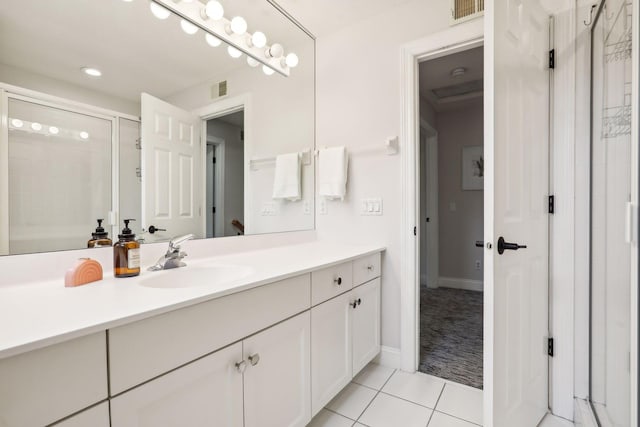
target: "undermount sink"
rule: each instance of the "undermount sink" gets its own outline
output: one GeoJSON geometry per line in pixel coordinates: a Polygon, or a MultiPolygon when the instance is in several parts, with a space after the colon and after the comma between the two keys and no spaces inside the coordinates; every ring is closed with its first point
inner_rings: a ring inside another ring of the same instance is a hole
{"type": "Polygon", "coordinates": [[[141,286],[153,288],[190,288],[217,284],[219,285],[241,279],[248,276],[253,273],[253,269],[247,266],[214,264],[198,264],[184,267],[156,272],[151,273],[139,282],[141,286]]]}

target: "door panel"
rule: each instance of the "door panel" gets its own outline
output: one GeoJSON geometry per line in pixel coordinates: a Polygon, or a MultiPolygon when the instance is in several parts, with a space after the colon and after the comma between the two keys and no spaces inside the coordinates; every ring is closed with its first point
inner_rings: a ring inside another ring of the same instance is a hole
{"type": "Polygon", "coordinates": [[[350,293],[352,302],[356,301],[356,307],[351,309],[352,322],[353,346],[353,376],[357,375],[380,351],[380,277],[365,284],[353,289],[350,293]]]}
{"type": "Polygon", "coordinates": [[[486,382],[485,424],[497,426],[536,426],[548,409],[548,359],[544,345],[548,330],[548,215],[546,205],[549,189],[549,72],[546,61],[549,42],[549,18],[538,0],[497,0],[487,4],[485,27],[486,40],[485,51],[485,161],[488,167],[485,185],[485,241],[493,243],[493,249],[486,249],[485,295],[485,349],[486,382]],[[527,247],[498,254],[498,239],[501,235],[508,242],[518,243],[527,247]]]}
{"type": "Polygon", "coordinates": [[[166,230],[147,235],[145,239],[150,242],[163,241],[175,236],[191,233],[203,238],[205,234],[201,217],[203,208],[199,199],[204,179],[202,171],[202,158],[203,154],[200,139],[201,118],[145,93],[141,96],[142,110],[141,136],[142,140],[142,227],[147,230],[151,225],[166,230]]]}
{"type": "Polygon", "coordinates": [[[244,374],[244,391],[245,427],[304,427],[311,419],[310,349],[310,313],[308,311],[244,340],[244,358],[249,365],[244,374]]]}

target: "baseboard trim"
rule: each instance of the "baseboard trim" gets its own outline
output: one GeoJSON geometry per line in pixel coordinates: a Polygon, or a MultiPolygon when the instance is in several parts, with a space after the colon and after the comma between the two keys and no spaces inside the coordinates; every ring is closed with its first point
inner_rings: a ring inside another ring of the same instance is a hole
{"type": "Polygon", "coordinates": [[[575,410],[574,421],[576,426],[587,427],[597,427],[597,422],[593,413],[590,404],[586,400],[575,398],[575,410]]]}
{"type": "Polygon", "coordinates": [[[381,350],[378,356],[374,360],[374,362],[384,366],[396,369],[400,369],[402,364],[401,351],[397,348],[385,346],[381,346],[381,350]]]}
{"type": "Polygon", "coordinates": [[[483,281],[479,280],[475,280],[459,278],[445,277],[439,277],[438,282],[438,286],[441,287],[469,290],[476,291],[483,291],[483,281]]]}

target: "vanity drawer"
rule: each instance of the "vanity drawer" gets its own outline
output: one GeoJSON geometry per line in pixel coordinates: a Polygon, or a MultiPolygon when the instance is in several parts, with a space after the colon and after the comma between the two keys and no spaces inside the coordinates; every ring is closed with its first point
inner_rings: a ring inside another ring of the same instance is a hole
{"type": "Polygon", "coordinates": [[[305,274],[181,309],[109,330],[109,343],[111,392],[112,396],[122,392],[132,387],[250,335],[309,308],[311,288],[309,274],[305,274]]]}
{"type": "Polygon", "coordinates": [[[353,285],[352,263],[348,262],[317,271],[311,272],[312,282],[311,299],[312,307],[316,305],[345,292],[351,289],[353,285]]]}
{"type": "Polygon", "coordinates": [[[353,261],[353,281],[354,287],[369,281],[381,275],[381,253],[377,253],[353,261]]]}
{"type": "Polygon", "coordinates": [[[0,360],[0,424],[13,427],[30,426],[45,426],[107,398],[107,374],[106,341],[105,333],[101,332],[19,355],[0,360]]]}

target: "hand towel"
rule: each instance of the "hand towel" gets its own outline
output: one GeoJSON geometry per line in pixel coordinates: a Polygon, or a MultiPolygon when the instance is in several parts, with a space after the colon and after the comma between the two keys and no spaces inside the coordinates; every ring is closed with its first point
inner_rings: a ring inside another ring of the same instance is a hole
{"type": "Polygon", "coordinates": [[[301,169],[299,152],[284,154],[276,156],[275,172],[273,190],[273,199],[285,199],[291,201],[295,201],[301,199],[301,186],[300,169],[301,169]]]}
{"type": "Polygon", "coordinates": [[[337,147],[327,148],[319,150],[319,164],[318,183],[319,195],[328,199],[337,199],[344,200],[346,193],[348,161],[346,147],[337,147]]]}

